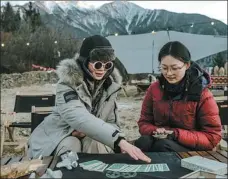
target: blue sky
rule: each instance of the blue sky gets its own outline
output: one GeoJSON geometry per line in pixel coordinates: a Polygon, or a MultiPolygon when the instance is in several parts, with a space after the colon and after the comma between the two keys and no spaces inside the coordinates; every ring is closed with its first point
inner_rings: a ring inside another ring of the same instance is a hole
{"type": "MultiPolygon", "coordinates": [[[[214,18],[219,20],[222,21],[227,24],[227,1],[130,1],[144,8],[151,9],[163,9],[174,12],[183,13],[196,13],[205,15],[211,18],[214,18]]],[[[86,4],[91,5],[95,7],[98,7],[104,4],[113,1],[86,1],[85,0],[86,4]]],[[[12,5],[13,4],[23,4],[29,1],[10,1],[12,5]]],[[[4,3],[7,1],[1,1],[4,3]]]]}

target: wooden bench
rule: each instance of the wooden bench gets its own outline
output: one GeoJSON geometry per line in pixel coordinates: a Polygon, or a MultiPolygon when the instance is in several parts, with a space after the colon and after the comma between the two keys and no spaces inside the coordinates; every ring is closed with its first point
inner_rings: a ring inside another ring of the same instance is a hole
{"type": "Polygon", "coordinates": [[[199,156],[205,157],[206,158],[215,160],[220,162],[227,163],[228,161],[227,152],[219,150],[215,151],[198,151],[182,152],[177,152],[177,154],[180,158],[181,159],[189,157],[198,155],[199,156]]]}

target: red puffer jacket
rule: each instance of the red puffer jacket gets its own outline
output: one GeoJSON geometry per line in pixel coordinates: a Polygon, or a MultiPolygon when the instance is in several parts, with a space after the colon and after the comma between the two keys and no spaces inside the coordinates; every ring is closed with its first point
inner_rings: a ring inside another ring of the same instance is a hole
{"type": "Polygon", "coordinates": [[[138,122],[139,128],[141,135],[151,135],[158,128],[165,128],[174,131],[174,135],[178,142],[184,146],[197,150],[211,150],[218,144],[221,139],[221,121],[219,115],[219,111],[216,103],[211,92],[205,87],[201,92],[200,99],[198,102],[194,101],[176,100],[168,100],[164,99],[164,92],[159,81],[155,82],[156,83],[151,84],[147,92],[142,105],[141,115],[138,122]]]}

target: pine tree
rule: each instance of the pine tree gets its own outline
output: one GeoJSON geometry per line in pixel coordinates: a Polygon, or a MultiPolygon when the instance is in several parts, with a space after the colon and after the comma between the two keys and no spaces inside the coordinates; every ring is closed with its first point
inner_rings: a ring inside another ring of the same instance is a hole
{"type": "Polygon", "coordinates": [[[29,2],[29,4],[28,9],[24,9],[25,11],[24,19],[29,25],[32,32],[33,32],[37,29],[36,28],[42,25],[41,20],[40,14],[39,11],[34,8],[33,9],[32,2],[29,2]]]}
{"type": "Polygon", "coordinates": [[[18,9],[16,13],[14,18],[15,24],[15,29],[18,30],[20,28],[21,20],[20,14],[20,10],[18,9]]]}
{"type": "Polygon", "coordinates": [[[16,30],[15,19],[14,21],[15,17],[15,14],[11,5],[8,1],[5,7],[3,7],[2,18],[2,27],[5,32],[11,32],[16,30]]]}
{"type": "Polygon", "coordinates": [[[213,61],[213,65],[214,67],[216,66],[220,67],[218,68],[224,67],[225,61],[225,60],[222,55],[223,54],[219,53],[214,57],[213,61]]]}

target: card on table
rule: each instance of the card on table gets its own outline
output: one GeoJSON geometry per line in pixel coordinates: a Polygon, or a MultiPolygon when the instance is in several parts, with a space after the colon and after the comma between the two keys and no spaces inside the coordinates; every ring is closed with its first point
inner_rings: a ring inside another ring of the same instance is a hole
{"type": "Polygon", "coordinates": [[[119,171],[124,169],[128,167],[128,165],[123,163],[115,163],[113,164],[106,169],[106,170],[115,171],[119,171]]]}
{"type": "Polygon", "coordinates": [[[166,164],[143,164],[145,165],[141,165],[136,171],[137,172],[159,172],[170,171],[168,165],[166,164]]]}
{"type": "Polygon", "coordinates": [[[168,165],[164,163],[158,164],[149,164],[133,165],[122,163],[115,163],[109,166],[110,165],[97,160],[93,160],[91,161],[84,162],[79,164],[83,169],[91,171],[104,172],[102,171],[107,170],[115,172],[159,172],[170,171],[168,165]]]}
{"type": "Polygon", "coordinates": [[[134,172],[142,165],[128,165],[126,168],[119,170],[119,172],[134,172]]]}
{"type": "Polygon", "coordinates": [[[104,165],[106,163],[100,162],[102,163],[96,163],[96,164],[85,167],[83,167],[83,169],[91,171],[93,171],[98,168],[104,165]]]}
{"type": "Polygon", "coordinates": [[[95,167],[102,164],[103,162],[96,160],[91,160],[93,161],[84,162],[79,164],[79,166],[83,168],[84,169],[89,169],[93,167],[95,167]]]}
{"type": "Polygon", "coordinates": [[[92,168],[93,171],[102,172],[108,167],[108,164],[105,164],[104,162],[104,164],[100,166],[93,169],[92,168]]]}

